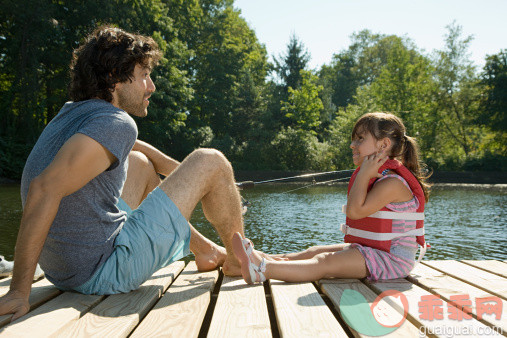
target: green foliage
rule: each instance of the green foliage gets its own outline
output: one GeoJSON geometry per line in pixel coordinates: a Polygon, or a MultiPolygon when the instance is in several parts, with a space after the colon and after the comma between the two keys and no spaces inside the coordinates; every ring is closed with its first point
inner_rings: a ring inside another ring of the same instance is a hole
{"type": "Polygon", "coordinates": [[[72,52],[92,29],[106,23],[151,36],[157,41],[164,54],[162,62],[152,73],[157,89],[152,98],[147,119],[137,119],[140,137],[180,160],[197,147],[215,147],[223,151],[237,169],[327,170],[351,168],[350,134],[357,117],[371,111],[391,111],[403,119],[410,135],[418,139],[423,158],[434,170],[506,170],[507,152],[506,113],[507,101],[507,50],[487,57],[484,69],[479,75],[467,55],[472,37],[462,37],[462,28],[454,23],[449,26],[444,48],[431,57],[422,53],[409,38],[374,33],[365,30],[352,34],[349,48],[335,54],[330,64],[315,72],[307,71],[310,54],[295,34],[290,37],[285,53],[274,58],[274,64],[269,64],[266,50],[230,0],[116,0],[104,1],[21,0],[3,1],[0,16],[0,176],[19,178],[30,150],[44,127],[56,114],[67,99],[68,67],[72,52]]]}
{"type": "Polygon", "coordinates": [[[482,84],[486,87],[484,88],[485,94],[481,102],[482,112],[478,120],[480,123],[489,127],[495,131],[499,131],[503,133],[507,132],[507,49],[504,49],[497,54],[488,56],[486,59],[486,64],[482,76],[482,84]]]}
{"type": "Polygon", "coordinates": [[[477,118],[480,93],[476,73],[468,54],[469,45],[472,40],[471,36],[461,39],[462,27],[452,23],[448,28],[448,33],[445,40],[445,49],[437,52],[436,69],[436,78],[438,89],[436,97],[439,121],[442,126],[441,132],[446,140],[461,148],[467,157],[476,152],[480,139],[480,132],[474,122],[477,118]]]}
{"type": "Polygon", "coordinates": [[[310,72],[302,70],[301,73],[301,85],[299,89],[294,89],[289,86],[289,96],[287,102],[282,102],[282,106],[281,110],[291,122],[292,126],[308,131],[312,131],[316,135],[315,129],[320,123],[320,113],[324,108],[321,100],[319,97],[319,91],[323,89],[323,86],[317,85],[318,77],[310,72]]]}
{"type": "Polygon", "coordinates": [[[320,143],[317,138],[311,132],[300,129],[295,129],[288,127],[281,130],[275,137],[268,148],[266,160],[276,165],[273,169],[292,170],[327,170],[332,168],[332,162],[331,155],[329,151],[329,145],[326,143],[320,143]]]}
{"type": "Polygon", "coordinates": [[[306,50],[302,42],[298,39],[296,35],[292,34],[285,53],[274,59],[275,63],[274,69],[279,77],[283,87],[287,92],[289,88],[296,89],[300,87],[303,78],[301,71],[306,69],[307,66],[310,59],[310,55],[306,50]]]}
{"type": "Polygon", "coordinates": [[[203,13],[197,26],[198,34],[198,43],[192,43],[195,52],[195,56],[190,63],[192,74],[192,86],[195,91],[194,99],[190,103],[189,113],[192,118],[190,127],[203,125],[210,125],[215,135],[221,138],[225,137],[233,127],[233,117],[236,113],[236,109],[243,109],[241,113],[246,114],[242,101],[247,99],[245,95],[256,95],[257,87],[261,86],[267,73],[267,55],[264,47],[259,44],[254,33],[230,3],[216,0],[203,4],[203,13]],[[248,94],[239,86],[246,83],[251,86],[251,92],[248,94]]]}
{"type": "Polygon", "coordinates": [[[21,176],[26,159],[31,149],[31,145],[27,145],[16,141],[12,139],[0,137],[0,177],[4,177],[19,180],[21,176]]]}

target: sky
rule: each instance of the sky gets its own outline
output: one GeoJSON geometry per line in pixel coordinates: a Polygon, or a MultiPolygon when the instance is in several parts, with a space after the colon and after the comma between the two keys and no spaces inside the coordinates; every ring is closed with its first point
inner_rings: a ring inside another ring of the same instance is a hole
{"type": "Polygon", "coordinates": [[[470,59],[480,68],[484,67],[486,55],[497,54],[502,49],[507,49],[507,0],[234,0],[234,7],[241,10],[241,15],[255,32],[259,42],[265,45],[271,60],[273,55],[278,56],[285,51],[292,32],[302,42],[311,55],[310,69],[318,69],[324,64],[330,64],[333,55],[349,48],[351,34],[367,28],[374,33],[403,36],[412,39],[418,48],[428,56],[432,51],[444,48],[444,41],[447,31],[446,27],[454,22],[461,26],[463,37],[472,35],[474,38],[470,45],[470,59]]]}

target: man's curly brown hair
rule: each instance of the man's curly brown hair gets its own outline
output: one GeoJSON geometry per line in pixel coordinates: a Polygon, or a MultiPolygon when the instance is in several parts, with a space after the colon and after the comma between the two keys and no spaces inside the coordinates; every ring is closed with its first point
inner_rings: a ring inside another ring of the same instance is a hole
{"type": "Polygon", "coordinates": [[[73,58],[70,65],[71,81],[69,88],[69,95],[72,101],[81,101],[94,98],[99,98],[109,102],[112,101],[112,92],[116,83],[132,80],[134,68],[138,64],[151,69],[157,64],[162,55],[156,42],[150,37],[129,33],[117,28],[109,26],[101,26],[89,35],[84,43],[73,52],[73,58]]]}

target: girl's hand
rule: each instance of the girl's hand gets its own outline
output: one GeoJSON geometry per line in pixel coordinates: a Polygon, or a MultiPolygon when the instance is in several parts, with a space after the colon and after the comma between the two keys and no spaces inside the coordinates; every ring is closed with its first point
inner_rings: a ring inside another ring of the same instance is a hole
{"type": "Polygon", "coordinates": [[[366,155],[361,164],[359,174],[365,175],[369,179],[374,178],[378,178],[382,177],[382,173],[377,173],[381,166],[387,161],[388,157],[381,149],[380,151],[367,156],[366,155]]]}

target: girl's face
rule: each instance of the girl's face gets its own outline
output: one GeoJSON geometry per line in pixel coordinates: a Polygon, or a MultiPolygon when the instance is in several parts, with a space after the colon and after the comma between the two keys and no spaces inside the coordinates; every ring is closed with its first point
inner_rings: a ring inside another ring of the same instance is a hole
{"type": "Polygon", "coordinates": [[[368,132],[363,131],[359,133],[355,136],[351,143],[350,147],[352,150],[353,157],[353,161],[355,166],[360,166],[363,161],[365,156],[371,155],[379,151],[381,147],[382,142],[375,139],[372,134],[368,132]]]}

